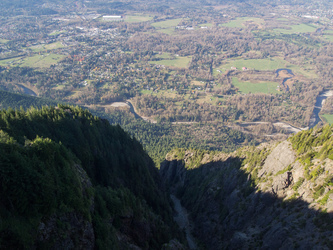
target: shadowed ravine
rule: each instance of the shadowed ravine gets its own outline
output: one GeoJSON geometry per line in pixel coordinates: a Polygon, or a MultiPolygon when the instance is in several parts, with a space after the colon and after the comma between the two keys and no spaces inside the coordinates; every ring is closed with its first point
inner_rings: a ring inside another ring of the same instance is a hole
{"type": "Polygon", "coordinates": [[[173,195],[170,196],[174,204],[174,208],[177,213],[176,214],[174,217],[175,220],[181,229],[184,229],[186,234],[186,238],[190,249],[197,249],[197,246],[193,237],[191,233],[190,224],[188,217],[187,211],[181,204],[180,200],[173,195]]]}
{"type": "MultiPolygon", "coordinates": [[[[222,154],[213,154],[203,153],[201,162],[195,159],[202,154],[191,150],[187,150],[177,156],[170,153],[161,165],[160,174],[172,193],[178,197],[172,197],[175,204],[175,209],[179,214],[175,219],[181,228],[185,228],[187,239],[190,245],[188,229],[190,229],[187,217],[186,208],[191,222],[192,228],[191,232],[202,249],[311,249],[315,247],[322,249],[332,249],[332,207],[333,201],[328,194],[326,203],[322,202],[322,209],[318,209],[320,201],[330,186],[322,190],[322,194],[313,200],[314,195],[321,186],[324,180],[330,181],[331,176],[326,176],[325,172],[317,178],[315,183],[310,179],[304,179],[304,166],[300,164],[289,142],[285,141],[267,150],[267,155],[257,152],[253,154],[253,159],[257,159],[258,164],[254,164],[250,161],[244,165],[245,158],[233,155],[222,154]],[[190,168],[192,162],[200,165],[190,168]],[[178,157],[183,154],[182,160],[178,157]],[[260,154],[263,158],[258,160],[260,154]]],[[[325,167],[325,171],[330,171],[331,165],[327,163],[325,167]]]]}

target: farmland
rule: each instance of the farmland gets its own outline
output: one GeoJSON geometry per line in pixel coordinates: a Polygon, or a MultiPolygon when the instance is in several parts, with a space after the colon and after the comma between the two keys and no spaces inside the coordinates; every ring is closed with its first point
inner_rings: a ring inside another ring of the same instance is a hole
{"type": "Polygon", "coordinates": [[[278,84],[274,82],[259,82],[255,83],[246,81],[246,82],[239,81],[236,77],[233,77],[232,79],[232,83],[235,87],[239,89],[239,92],[243,93],[241,94],[257,93],[274,94],[279,92],[277,89],[278,84]]]}
{"type": "Polygon", "coordinates": [[[255,24],[259,26],[257,27],[261,27],[264,23],[264,20],[260,18],[245,17],[241,17],[226,23],[220,25],[222,26],[232,28],[243,28],[248,24],[255,24]]]}
{"type": "Polygon", "coordinates": [[[173,58],[171,59],[164,59],[156,61],[150,61],[151,64],[155,64],[159,65],[170,66],[180,68],[186,68],[190,62],[191,61],[191,57],[185,57],[177,56],[173,56],[173,58]]]}
{"type": "Polygon", "coordinates": [[[304,33],[316,32],[315,31],[317,27],[313,25],[305,24],[299,24],[297,25],[291,25],[287,27],[289,28],[283,29],[274,29],[275,32],[278,32],[284,34],[304,33]]]}
{"type": "Polygon", "coordinates": [[[163,29],[168,28],[175,27],[183,20],[180,18],[178,19],[172,19],[164,21],[156,22],[152,24],[152,26],[158,29],[163,29]]]}
{"type": "Polygon", "coordinates": [[[133,23],[138,22],[145,22],[149,21],[153,19],[153,17],[148,15],[128,15],[127,17],[126,15],[125,22],[133,23]]]}
{"type": "Polygon", "coordinates": [[[333,124],[333,115],[331,114],[324,114],[321,116],[325,119],[323,120],[327,120],[325,121],[329,123],[329,124],[333,124]]]}
{"type": "Polygon", "coordinates": [[[224,72],[224,71],[229,70],[233,67],[239,70],[241,70],[243,66],[244,67],[255,70],[275,70],[277,69],[286,67],[286,62],[280,59],[276,58],[272,59],[241,59],[231,60],[225,64],[222,65],[219,69],[224,72]]]}

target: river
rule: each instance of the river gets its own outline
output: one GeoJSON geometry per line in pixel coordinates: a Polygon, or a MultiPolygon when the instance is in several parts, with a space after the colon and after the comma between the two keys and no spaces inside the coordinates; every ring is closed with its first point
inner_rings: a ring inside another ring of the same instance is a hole
{"type": "Polygon", "coordinates": [[[31,96],[35,96],[36,98],[37,94],[35,92],[28,88],[20,84],[17,84],[17,86],[18,86],[24,90],[24,94],[30,95],[31,96]]]}
{"type": "MultiPolygon", "coordinates": [[[[277,122],[273,123],[273,125],[282,127],[288,131],[292,133],[296,133],[307,129],[312,128],[318,124],[321,120],[319,116],[319,114],[327,97],[333,96],[333,90],[328,90],[323,92],[322,92],[317,96],[315,106],[309,122],[309,126],[304,128],[299,128],[285,122],[277,122]]],[[[134,114],[136,118],[140,118],[148,122],[155,123],[157,122],[147,117],[143,117],[136,113],[135,109],[131,102],[127,100],[127,102],[123,104],[127,104],[130,108],[130,112],[134,114]]],[[[21,85],[18,85],[24,89],[26,94],[28,94],[36,96],[36,94],[31,90],[21,85]]],[[[240,124],[245,126],[247,125],[268,123],[266,122],[245,122],[240,124]]],[[[289,74],[294,75],[292,71],[289,69],[280,69],[276,70],[276,72],[277,76],[278,75],[280,71],[285,70],[289,74]]],[[[198,122],[174,122],[171,124],[191,124],[196,123],[198,122]]],[[[283,82],[284,82],[293,77],[287,77],[289,78],[284,78],[283,82]]]]}
{"type": "Polygon", "coordinates": [[[181,204],[180,200],[173,195],[170,196],[174,204],[174,207],[177,213],[174,217],[175,220],[181,229],[184,229],[186,234],[186,238],[190,249],[197,249],[197,246],[194,238],[191,233],[190,223],[188,217],[187,211],[186,210],[181,204]]]}
{"type": "Polygon", "coordinates": [[[321,93],[317,96],[315,106],[309,122],[309,128],[312,128],[318,124],[321,120],[319,116],[319,114],[327,97],[333,96],[333,92],[332,90],[328,90],[321,93]]]}
{"type": "Polygon", "coordinates": [[[288,71],[286,72],[290,75],[293,75],[290,77],[288,77],[284,78],[281,84],[284,88],[285,87],[286,91],[288,92],[289,90],[289,86],[287,85],[285,86],[285,84],[287,80],[291,79],[294,75],[291,69],[281,68],[282,69],[277,69],[276,72],[277,76],[279,76],[279,72],[282,71],[288,71]]]}

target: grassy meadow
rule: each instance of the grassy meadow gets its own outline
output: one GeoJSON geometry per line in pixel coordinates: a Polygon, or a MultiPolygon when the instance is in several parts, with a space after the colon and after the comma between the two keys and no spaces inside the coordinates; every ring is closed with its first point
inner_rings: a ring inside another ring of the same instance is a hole
{"type": "Polygon", "coordinates": [[[274,29],[274,32],[278,32],[284,34],[304,33],[308,33],[315,32],[315,31],[317,28],[316,26],[307,24],[299,24],[297,25],[291,25],[290,24],[289,29],[274,29]]]}
{"type": "Polygon", "coordinates": [[[332,124],[333,124],[333,114],[323,114],[322,116],[326,121],[327,123],[332,124]]]}
{"type": "Polygon", "coordinates": [[[177,18],[179,19],[172,19],[164,21],[156,22],[151,25],[154,27],[160,29],[169,28],[177,26],[182,20],[182,18],[177,18]]]}
{"type": "Polygon", "coordinates": [[[155,61],[151,61],[148,63],[159,65],[170,66],[180,68],[186,68],[191,61],[191,57],[184,57],[178,56],[174,57],[174,58],[167,54],[158,55],[157,57],[162,59],[163,60],[155,61]]]}
{"type": "Polygon", "coordinates": [[[24,58],[21,63],[20,66],[25,67],[44,68],[49,68],[51,65],[56,64],[66,56],[55,54],[48,54],[46,55],[36,55],[29,57],[24,58]]]}
{"type": "Polygon", "coordinates": [[[137,22],[144,22],[149,21],[153,19],[153,17],[148,15],[128,15],[130,16],[125,16],[127,17],[123,20],[126,22],[132,23],[137,22]]]}
{"type": "Polygon", "coordinates": [[[222,26],[232,28],[241,28],[245,27],[246,23],[252,23],[257,24],[260,28],[264,23],[265,22],[264,20],[260,18],[248,17],[241,17],[226,23],[220,25],[222,26]]]}
{"type": "Polygon", "coordinates": [[[232,79],[232,83],[242,94],[255,93],[261,93],[272,94],[280,92],[277,89],[278,83],[274,82],[258,82],[260,83],[245,82],[239,81],[238,78],[234,77],[232,79]]]}

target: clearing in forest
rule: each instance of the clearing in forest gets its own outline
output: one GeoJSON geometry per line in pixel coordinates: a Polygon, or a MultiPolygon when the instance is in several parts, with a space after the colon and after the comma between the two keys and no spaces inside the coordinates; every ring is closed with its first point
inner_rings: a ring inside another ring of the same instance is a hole
{"type": "Polygon", "coordinates": [[[270,94],[279,93],[279,91],[277,89],[278,83],[274,82],[261,82],[255,83],[246,81],[246,82],[239,81],[238,78],[234,77],[232,79],[232,83],[239,91],[240,92],[244,94],[253,93],[263,93],[270,94]]]}
{"type": "Polygon", "coordinates": [[[289,29],[274,29],[275,32],[279,32],[283,34],[287,34],[302,33],[306,33],[315,32],[317,28],[316,26],[308,24],[299,24],[297,25],[291,25],[287,28],[289,29]]]}
{"type": "Polygon", "coordinates": [[[60,42],[54,42],[54,43],[39,45],[37,45],[29,47],[33,52],[39,52],[48,50],[52,50],[60,48],[62,48],[65,46],[60,42]]]}
{"type": "Polygon", "coordinates": [[[226,64],[220,66],[219,69],[220,71],[224,72],[231,69],[232,67],[237,69],[238,70],[242,70],[243,67],[254,70],[275,70],[280,68],[284,68],[287,62],[283,60],[277,59],[236,59],[238,60],[231,61],[226,64]]]}
{"type": "Polygon", "coordinates": [[[150,61],[149,63],[158,65],[171,66],[179,68],[186,68],[191,61],[191,56],[186,57],[176,56],[175,57],[166,59],[164,59],[156,61],[150,61]]]}
{"type": "Polygon", "coordinates": [[[5,39],[0,39],[0,43],[4,44],[10,41],[5,39]]]}
{"type": "Polygon", "coordinates": [[[327,123],[332,124],[333,124],[333,114],[323,114],[322,116],[326,121],[327,123]]]}
{"type": "Polygon", "coordinates": [[[176,27],[182,20],[182,18],[177,18],[179,19],[172,19],[164,21],[156,22],[152,24],[153,27],[161,29],[166,28],[176,27]]]}
{"type": "Polygon", "coordinates": [[[213,72],[215,76],[216,75],[227,72],[229,70],[234,69],[242,71],[244,66],[245,70],[260,70],[258,71],[267,70],[276,70],[282,68],[287,68],[293,71],[294,74],[300,74],[308,78],[316,78],[318,77],[316,73],[313,65],[309,64],[303,66],[299,66],[277,57],[267,59],[238,59],[230,61],[225,64],[221,65],[219,68],[215,68],[213,72]]]}
{"type": "Polygon", "coordinates": [[[10,66],[14,66],[18,65],[20,61],[23,58],[21,57],[15,57],[17,58],[12,58],[8,59],[0,60],[0,66],[4,66],[6,67],[10,66]]]}
{"type": "Polygon", "coordinates": [[[184,19],[178,18],[180,19],[172,19],[164,21],[158,22],[153,23],[152,26],[156,28],[158,32],[164,33],[169,35],[173,35],[175,31],[175,27],[184,19]]]}
{"type": "Polygon", "coordinates": [[[55,36],[63,33],[67,33],[67,31],[65,30],[57,30],[55,31],[54,31],[48,34],[48,36],[55,36]]]}
{"type": "Polygon", "coordinates": [[[129,23],[138,22],[144,22],[149,21],[153,19],[153,17],[148,15],[128,15],[130,16],[126,16],[124,20],[126,22],[131,22],[129,23]]]}
{"type": "Polygon", "coordinates": [[[22,64],[19,66],[24,67],[45,68],[49,68],[51,65],[56,64],[65,57],[64,55],[52,54],[48,54],[44,55],[37,55],[30,57],[24,58],[22,64]]]}
{"type": "Polygon", "coordinates": [[[264,20],[260,18],[248,17],[240,17],[227,23],[221,24],[221,26],[232,28],[243,28],[247,25],[245,24],[254,24],[258,25],[258,28],[262,28],[262,27],[265,22],[264,20]]]}

